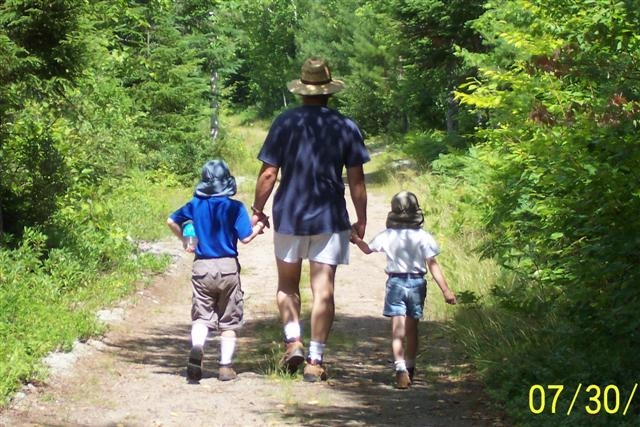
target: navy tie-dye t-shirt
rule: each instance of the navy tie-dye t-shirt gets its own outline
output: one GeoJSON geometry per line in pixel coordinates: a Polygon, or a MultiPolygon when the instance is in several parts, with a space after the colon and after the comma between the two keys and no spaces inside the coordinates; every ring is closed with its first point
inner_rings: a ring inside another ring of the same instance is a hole
{"type": "Polygon", "coordinates": [[[346,207],[345,188],[342,176],[345,167],[360,166],[371,159],[364,144],[363,137],[357,125],[349,118],[328,107],[320,106],[302,106],[283,113],[277,117],[271,127],[258,157],[263,162],[280,168],[280,183],[274,198],[273,217],[275,231],[283,234],[298,235],[310,235],[343,231],[351,227],[346,207]]]}

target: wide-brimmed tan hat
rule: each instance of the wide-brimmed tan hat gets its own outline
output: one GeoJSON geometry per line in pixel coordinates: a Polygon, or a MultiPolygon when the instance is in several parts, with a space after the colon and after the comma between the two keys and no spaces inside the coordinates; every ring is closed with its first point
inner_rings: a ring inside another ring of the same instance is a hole
{"type": "Polygon", "coordinates": [[[323,58],[311,57],[304,62],[301,71],[301,78],[287,83],[287,87],[289,91],[295,94],[311,96],[316,95],[327,95],[332,94],[344,89],[344,82],[337,79],[332,79],[331,73],[328,64],[323,58]]]}
{"type": "Polygon", "coordinates": [[[386,224],[387,228],[402,229],[410,228],[413,229],[417,229],[421,228],[424,222],[424,216],[422,210],[420,209],[416,195],[407,191],[402,191],[393,196],[391,203],[391,210],[388,214],[386,224]]]}

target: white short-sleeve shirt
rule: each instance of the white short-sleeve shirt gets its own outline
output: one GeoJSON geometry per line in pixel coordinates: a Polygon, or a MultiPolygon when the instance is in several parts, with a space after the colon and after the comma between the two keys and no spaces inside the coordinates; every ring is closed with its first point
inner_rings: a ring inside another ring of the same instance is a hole
{"type": "Polygon", "coordinates": [[[386,273],[426,273],[426,259],[434,257],[440,253],[439,247],[431,234],[421,229],[394,229],[388,228],[374,237],[369,244],[370,249],[377,252],[384,252],[387,257],[387,265],[385,269],[386,273]]]}

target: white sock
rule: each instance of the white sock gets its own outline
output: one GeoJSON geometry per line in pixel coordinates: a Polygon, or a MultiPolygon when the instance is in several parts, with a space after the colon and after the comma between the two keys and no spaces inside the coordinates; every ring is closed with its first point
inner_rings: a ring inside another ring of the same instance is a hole
{"type": "Polygon", "coordinates": [[[292,341],[296,339],[299,339],[301,335],[301,328],[299,323],[297,322],[288,322],[284,327],[285,340],[288,341],[292,341]]]}
{"type": "Polygon", "coordinates": [[[228,365],[232,363],[233,356],[235,351],[237,337],[230,337],[220,336],[220,365],[228,365]]]}
{"type": "Polygon", "coordinates": [[[191,336],[192,346],[204,347],[209,331],[207,325],[200,323],[192,323],[191,336]]]}
{"type": "Polygon", "coordinates": [[[396,360],[395,362],[394,360],[395,370],[397,372],[402,372],[407,371],[407,367],[405,363],[405,360],[396,360]]]}
{"type": "Polygon", "coordinates": [[[309,359],[321,362],[323,358],[323,354],[325,349],[326,344],[315,341],[310,341],[309,346],[309,359]]]}

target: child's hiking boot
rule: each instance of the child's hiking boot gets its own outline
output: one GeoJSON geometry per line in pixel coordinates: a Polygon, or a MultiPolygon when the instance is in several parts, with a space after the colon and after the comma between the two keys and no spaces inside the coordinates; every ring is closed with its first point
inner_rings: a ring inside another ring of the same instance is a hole
{"type": "Polygon", "coordinates": [[[200,346],[193,346],[190,352],[187,367],[187,377],[188,381],[193,382],[198,382],[202,379],[203,361],[203,348],[200,346]]]}
{"type": "Polygon", "coordinates": [[[285,342],[286,348],[285,352],[281,360],[280,365],[283,370],[290,374],[295,373],[300,365],[304,362],[304,347],[303,343],[299,340],[294,340],[296,341],[285,342]]]}
{"type": "Polygon", "coordinates": [[[410,381],[413,383],[414,376],[415,372],[415,367],[409,367],[407,369],[409,376],[410,381]]]}
{"type": "Polygon", "coordinates": [[[228,365],[220,365],[219,367],[218,378],[220,381],[229,381],[233,380],[237,378],[237,374],[232,365],[230,364],[226,364],[228,365]]]}
{"type": "Polygon", "coordinates": [[[395,378],[395,387],[399,389],[405,389],[409,388],[411,384],[411,380],[408,371],[396,371],[395,378]]]}
{"type": "Polygon", "coordinates": [[[308,359],[303,372],[303,380],[307,382],[312,382],[327,381],[327,375],[326,371],[323,366],[321,361],[319,361],[308,359]]]}

